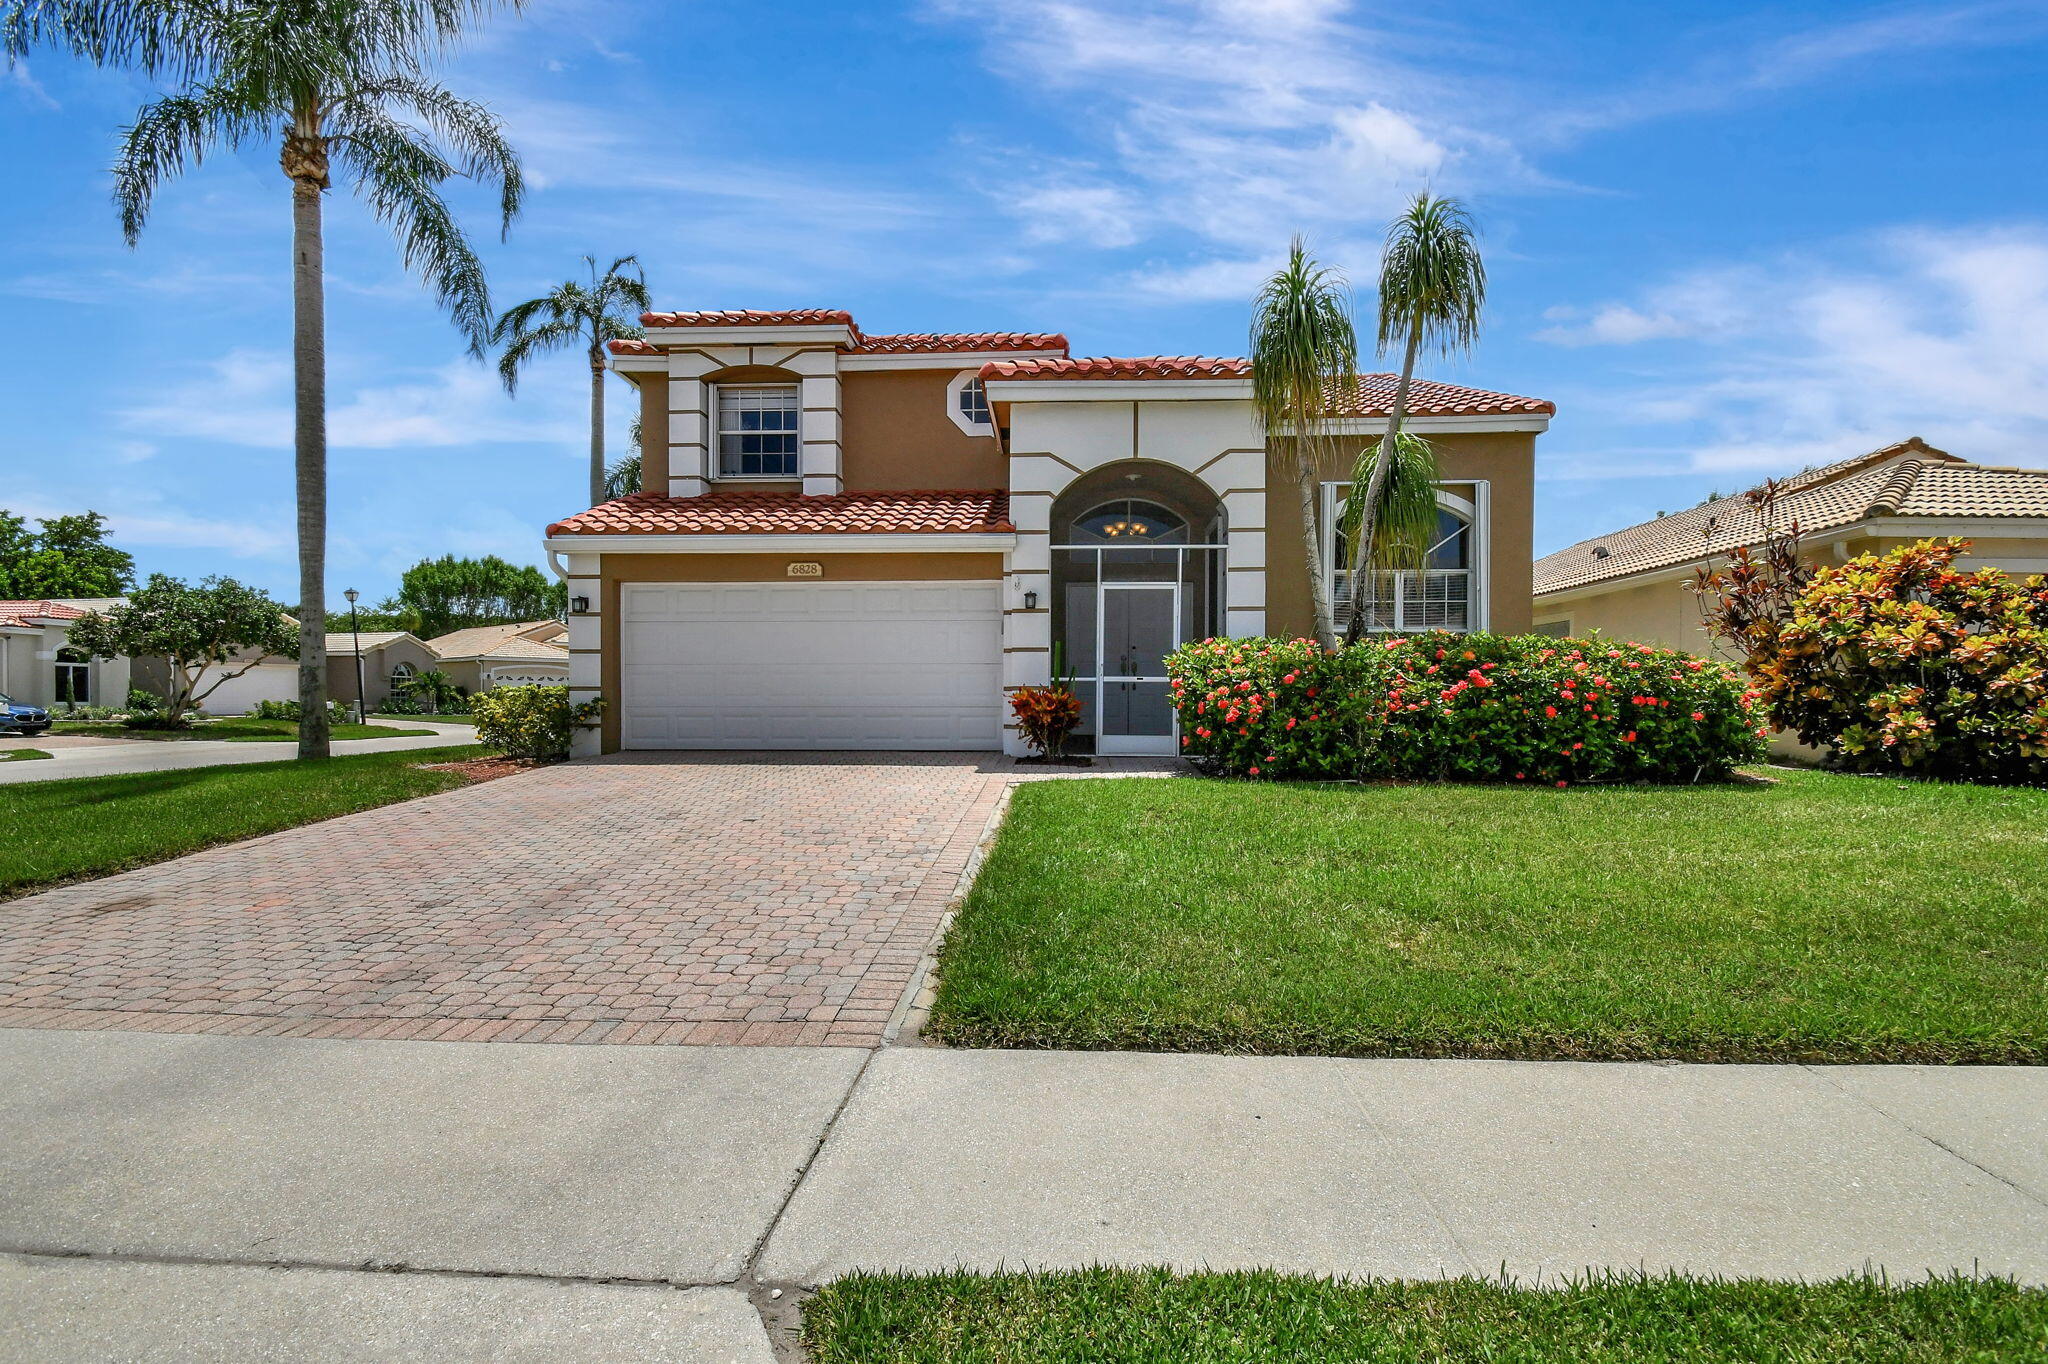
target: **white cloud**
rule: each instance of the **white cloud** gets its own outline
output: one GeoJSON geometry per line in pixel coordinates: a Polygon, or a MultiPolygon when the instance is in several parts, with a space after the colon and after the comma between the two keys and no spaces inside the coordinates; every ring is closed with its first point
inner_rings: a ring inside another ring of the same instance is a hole
{"type": "Polygon", "coordinates": [[[1111,184],[1050,184],[1023,186],[1009,205],[1009,210],[1024,222],[1026,235],[1030,241],[1048,243],[1076,241],[1103,248],[1127,247],[1139,239],[1140,206],[1126,190],[1111,184]]]}
{"type": "MultiPolygon", "coordinates": [[[[493,371],[463,360],[387,382],[359,385],[345,395],[331,390],[328,423],[329,446],[338,449],[436,448],[509,443],[559,444],[574,450],[587,439],[587,419],[572,388],[581,389],[582,371],[568,358],[548,371],[536,370],[523,385],[517,403],[504,394],[493,371]]],[[[203,373],[185,382],[167,386],[150,401],[118,413],[122,426],[142,436],[194,438],[253,448],[287,449],[293,440],[289,360],[273,353],[239,348],[206,365],[203,373]]]]}
{"type": "Polygon", "coordinates": [[[1623,346],[1675,337],[1690,340],[1682,361],[1649,370],[1658,379],[1621,391],[1611,404],[1636,422],[1687,425],[1699,434],[1689,461],[1694,470],[1755,472],[1823,462],[1918,434],[1966,458],[2037,465],[2048,463],[2048,229],[2025,226],[1898,230],[1767,263],[1696,275],[1647,292],[1643,299],[1578,312],[1543,336],[1563,344],[1623,346]]]}
{"type": "Polygon", "coordinates": [[[17,59],[0,66],[0,81],[13,89],[27,102],[36,107],[48,110],[58,110],[61,106],[32,75],[27,61],[17,59]]]}

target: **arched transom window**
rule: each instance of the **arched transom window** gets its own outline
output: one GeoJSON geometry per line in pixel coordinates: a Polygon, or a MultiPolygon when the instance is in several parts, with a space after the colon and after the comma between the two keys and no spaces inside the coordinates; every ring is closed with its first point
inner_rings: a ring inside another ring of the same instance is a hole
{"type": "Polygon", "coordinates": [[[1138,499],[1120,499],[1099,505],[1075,520],[1072,535],[1075,543],[1146,543],[1179,544],[1188,542],[1188,525],[1182,517],[1159,504],[1138,499]]]}

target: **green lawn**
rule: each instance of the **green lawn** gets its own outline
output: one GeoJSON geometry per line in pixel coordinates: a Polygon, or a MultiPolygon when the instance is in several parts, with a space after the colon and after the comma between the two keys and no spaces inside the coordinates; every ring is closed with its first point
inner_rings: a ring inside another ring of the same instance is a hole
{"type": "MultiPolygon", "coordinates": [[[[197,722],[192,729],[171,731],[128,728],[119,722],[57,721],[49,732],[54,735],[84,736],[173,741],[196,740],[219,741],[288,741],[297,739],[297,722],[286,720],[263,720],[246,717],[231,717],[197,722]]],[[[331,726],[330,739],[374,739],[431,735],[433,730],[347,723],[331,726]]]]}
{"type": "Polygon", "coordinates": [[[0,750],[0,762],[20,761],[46,759],[52,757],[48,752],[31,748],[14,749],[0,750]]]}
{"type": "Polygon", "coordinates": [[[2044,1063],[2048,1048],[2048,792],[1776,771],[1776,786],[1536,789],[1465,786],[1326,786],[1145,779],[1050,781],[1025,785],[942,950],[931,1035],[962,1045],[1321,1054],[1553,1058],[2044,1063]]]}
{"type": "Polygon", "coordinates": [[[804,1308],[804,1338],[816,1364],[1340,1364],[1672,1364],[1926,1364],[2041,1359],[2048,1350],[2048,1293],[1999,1280],[1944,1279],[1904,1286],[1859,1277],[1811,1284],[1629,1276],[1599,1277],[1556,1288],[1528,1289],[1475,1280],[1342,1282],[1262,1272],[1192,1274],[1102,1268],[1071,1272],[912,1275],[856,1274],[824,1287],[804,1308]]]}
{"type": "Polygon", "coordinates": [[[286,761],[0,785],[0,897],[17,895],[60,882],[113,873],[209,847],[461,786],[465,780],[457,773],[424,771],[419,764],[453,762],[490,753],[476,745],[335,757],[323,762],[286,761]]]}

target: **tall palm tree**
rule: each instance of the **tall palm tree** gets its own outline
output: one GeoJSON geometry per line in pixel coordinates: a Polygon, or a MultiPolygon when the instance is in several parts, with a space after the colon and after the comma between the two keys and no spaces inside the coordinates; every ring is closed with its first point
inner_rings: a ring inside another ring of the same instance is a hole
{"type": "MultiPolygon", "coordinates": [[[[1404,537],[1380,535],[1387,483],[1394,469],[1417,355],[1425,345],[1445,355],[1469,351],[1477,338],[1487,282],[1472,220],[1460,200],[1422,192],[1389,224],[1379,286],[1377,349],[1382,356],[1397,344],[1403,348],[1403,361],[1386,430],[1362,479],[1354,476],[1354,486],[1363,485],[1356,514],[1358,530],[1351,540],[1352,582],[1360,584],[1367,559],[1396,552],[1388,547],[1404,537]]],[[[1364,625],[1363,593],[1354,589],[1348,637],[1355,642],[1364,625]]],[[[1414,482],[1416,449],[1408,447],[1409,484],[1414,482]]],[[[1402,504],[1413,507],[1412,495],[1402,504]]],[[[1413,525],[1400,528],[1413,534],[1413,525]]]]}
{"type": "Polygon", "coordinates": [[[604,458],[604,391],[606,342],[642,336],[637,317],[651,307],[645,281],[635,256],[617,257],[600,277],[594,256],[582,257],[590,273],[590,283],[566,280],[545,294],[513,306],[497,319],[492,335],[493,342],[504,346],[497,365],[507,393],[515,392],[521,367],[533,357],[574,343],[583,345],[590,375],[590,437],[589,492],[592,506],[608,499],[604,458]]]}
{"type": "Polygon", "coordinates": [[[1325,561],[1316,496],[1333,439],[1327,415],[1331,393],[1355,373],[1357,344],[1347,285],[1340,271],[1317,264],[1298,235],[1291,241],[1287,263],[1268,280],[1254,300],[1250,342],[1254,407],[1265,434],[1269,460],[1276,440],[1291,436],[1293,469],[1301,506],[1301,524],[1316,635],[1327,648],[1336,646],[1335,628],[1323,565],[1325,561]]]}
{"type": "Polygon", "coordinates": [[[523,0],[0,0],[0,49],[13,58],[46,43],[98,64],[126,66],[174,86],[174,92],[145,104],[124,134],[113,175],[123,233],[135,245],[159,187],[208,155],[279,139],[281,172],[291,184],[295,457],[300,583],[300,758],[329,754],[325,689],[326,384],[324,351],[323,200],[336,164],[374,215],[394,230],[405,265],[421,277],[480,357],[490,334],[492,314],[481,263],[441,196],[441,185],[457,174],[496,183],[503,226],[508,228],[523,198],[519,165],[496,119],[484,107],[449,92],[427,76],[429,58],[459,37],[469,21],[523,0]]]}

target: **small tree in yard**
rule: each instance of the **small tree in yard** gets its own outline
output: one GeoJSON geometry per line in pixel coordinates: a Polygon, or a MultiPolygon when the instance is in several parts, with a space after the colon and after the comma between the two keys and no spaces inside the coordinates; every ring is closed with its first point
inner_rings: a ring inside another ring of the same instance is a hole
{"type": "Polygon", "coordinates": [[[424,700],[430,714],[438,714],[446,698],[457,693],[457,688],[452,677],[443,670],[431,669],[415,675],[403,684],[402,689],[407,695],[424,700]]]}
{"type": "Polygon", "coordinates": [[[197,708],[220,686],[258,666],[265,656],[295,657],[298,651],[297,627],[280,605],[262,592],[228,578],[208,578],[196,587],[159,573],[131,595],[127,604],[83,617],[71,626],[68,645],[105,660],[118,656],[165,658],[170,668],[169,693],[156,720],[163,727],[182,727],[188,711],[197,708]],[[209,668],[214,670],[210,681],[201,686],[209,668]],[[224,666],[245,653],[238,665],[224,666]]]}

